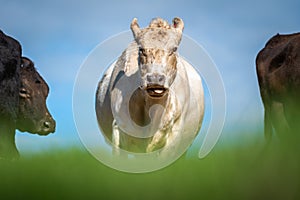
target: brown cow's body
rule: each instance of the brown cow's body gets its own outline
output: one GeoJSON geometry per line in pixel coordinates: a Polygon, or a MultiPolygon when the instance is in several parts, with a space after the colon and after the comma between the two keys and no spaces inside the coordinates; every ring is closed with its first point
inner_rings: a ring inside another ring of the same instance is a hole
{"type": "Polygon", "coordinates": [[[257,56],[256,61],[257,72],[261,95],[265,109],[265,137],[269,140],[271,136],[274,128],[279,138],[283,138],[288,139],[290,134],[297,135],[300,121],[300,33],[297,34],[283,35],[278,34],[271,38],[257,56]]]}

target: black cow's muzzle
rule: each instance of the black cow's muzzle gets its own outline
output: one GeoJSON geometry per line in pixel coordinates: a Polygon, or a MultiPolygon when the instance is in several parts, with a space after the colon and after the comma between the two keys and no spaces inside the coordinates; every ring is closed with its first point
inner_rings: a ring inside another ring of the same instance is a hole
{"type": "Polygon", "coordinates": [[[37,134],[42,135],[49,135],[47,134],[55,132],[56,124],[55,120],[51,117],[48,118],[44,120],[41,120],[39,123],[39,128],[37,132],[37,134]]]}

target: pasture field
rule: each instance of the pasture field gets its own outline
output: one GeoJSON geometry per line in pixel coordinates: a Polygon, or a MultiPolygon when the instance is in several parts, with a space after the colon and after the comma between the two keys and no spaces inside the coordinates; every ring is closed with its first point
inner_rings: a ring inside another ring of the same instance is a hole
{"type": "Polygon", "coordinates": [[[253,144],[236,147],[217,146],[210,155],[201,160],[196,157],[189,157],[181,158],[173,164],[161,170],[144,174],[131,174],[116,171],[105,166],[96,160],[86,151],[77,149],[61,150],[51,152],[22,156],[18,161],[0,161],[0,199],[127,199],[153,200],[158,199],[264,199],[300,199],[300,158],[298,148],[285,147],[278,145],[270,145],[253,144]]]}

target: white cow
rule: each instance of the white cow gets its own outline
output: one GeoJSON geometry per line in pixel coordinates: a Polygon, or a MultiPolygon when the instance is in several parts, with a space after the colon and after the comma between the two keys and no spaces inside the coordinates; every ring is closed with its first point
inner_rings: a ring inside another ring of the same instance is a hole
{"type": "Polygon", "coordinates": [[[96,96],[96,111],[98,122],[103,134],[108,142],[112,145],[114,152],[119,152],[122,150],[137,153],[149,153],[156,152],[160,155],[166,155],[175,154],[179,152],[183,153],[197,135],[201,126],[204,112],[204,97],[201,79],[199,75],[194,68],[177,53],[177,48],[181,40],[184,24],[180,18],[174,18],[172,25],[159,18],[152,20],[149,26],[143,29],[140,29],[135,18],[130,25],[135,39],[122,54],[117,61],[110,66],[99,83],[96,96]]]}

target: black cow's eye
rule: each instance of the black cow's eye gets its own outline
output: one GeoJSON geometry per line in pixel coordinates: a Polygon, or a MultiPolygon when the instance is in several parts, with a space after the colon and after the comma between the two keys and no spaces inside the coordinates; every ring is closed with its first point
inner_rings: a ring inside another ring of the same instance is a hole
{"type": "Polygon", "coordinates": [[[36,80],[35,83],[40,84],[42,82],[40,80],[36,80]]]}
{"type": "Polygon", "coordinates": [[[23,89],[20,89],[19,93],[20,97],[24,98],[28,98],[30,96],[25,88],[21,88],[23,89]]]}
{"type": "Polygon", "coordinates": [[[20,94],[27,94],[27,90],[23,88],[20,90],[20,94]]]}

